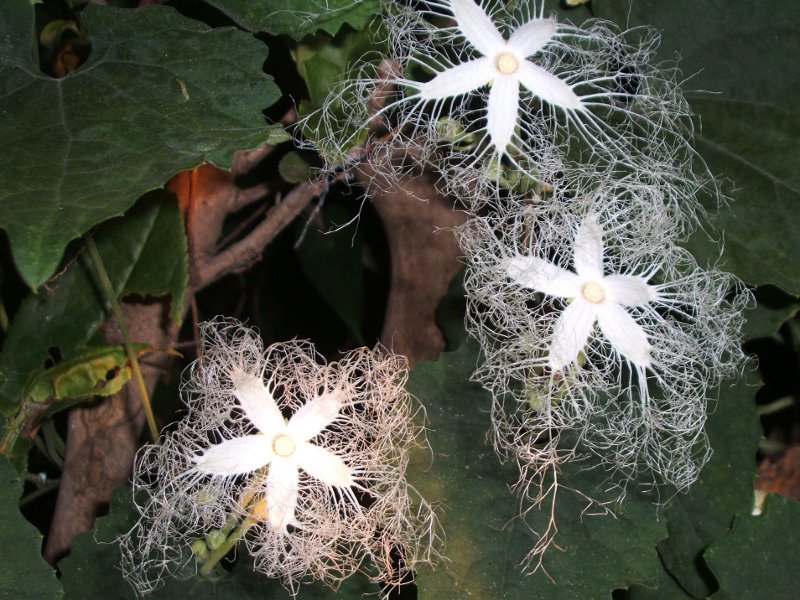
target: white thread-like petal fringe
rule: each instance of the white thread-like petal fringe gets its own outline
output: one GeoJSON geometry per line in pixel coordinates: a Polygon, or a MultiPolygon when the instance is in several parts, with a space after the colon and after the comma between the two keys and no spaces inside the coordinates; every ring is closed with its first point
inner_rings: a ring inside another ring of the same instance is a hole
{"type": "Polygon", "coordinates": [[[137,457],[133,487],[141,519],[130,532],[120,538],[123,573],[140,594],[151,592],[167,576],[188,577],[206,554],[194,552],[206,547],[206,536],[240,530],[239,547],[259,573],[278,578],[294,593],[300,581],[320,580],[333,586],[359,569],[375,582],[397,586],[410,572],[437,556],[439,544],[438,524],[432,509],[404,480],[409,449],[424,443],[421,429],[413,423],[412,400],[403,388],[407,373],[405,360],[380,349],[351,351],[339,361],[326,364],[309,343],[300,341],[271,345],[265,352],[257,334],[233,320],[220,319],[200,325],[203,333],[203,358],[192,366],[183,389],[189,409],[186,417],[166,433],[160,445],[144,446],[137,457]]]}

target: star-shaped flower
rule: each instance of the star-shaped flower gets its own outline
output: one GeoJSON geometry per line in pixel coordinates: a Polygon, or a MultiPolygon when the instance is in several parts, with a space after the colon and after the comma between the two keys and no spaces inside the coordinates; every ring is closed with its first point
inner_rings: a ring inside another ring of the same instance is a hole
{"type": "Polygon", "coordinates": [[[581,100],[569,84],[528,59],[544,49],[557,33],[556,20],[534,17],[518,27],[506,40],[483,8],[472,0],[446,0],[444,4],[455,18],[457,31],[467,42],[478,56],[440,71],[429,81],[422,83],[404,80],[403,84],[415,87],[418,91],[413,97],[423,102],[444,100],[473,92],[487,85],[491,85],[488,99],[486,128],[491,142],[499,154],[505,154],[514,134],[519,119],[521,86],[545,102],[568,111],[585,111],[581,100]]]}
{"type": "Polygon", "coordinates": [[[645,331],[626,309],[633,307],[643,307],[659,299],[658,290],[643,277],[625,274],[605,275],[603,264],[604,258],[603,233],[596,216],[589,216],[582,222],[575,237],[573,253],[574,273],[539,257],[517,255],[504,261],[505,273],[518,284],[546,295],[571,300],[555,322],[548,350],[548,364],[555,371],[561,370],[575,361],[592,334],[596,323],[605,338],[619,355],[641,370],[651,366],[651,345],[645,331]]]}
{"type": "Polygon", "coordinates": [[[231,375],[234,385],[235,395],[247,419],[258,429],[258,433],[233,438],[212,446],[195,458],[196,469],[202,473],[227,476],[251,473],[268,466],[266,482],[266,506],[268,523],[275,528],[285,528],[289,525],[296,525],[295,510],[298,499],[299,469],[330,487],[339,489],[351,496],[350,487],[354,485],[353,470],[336,454],[310,441],[338,418],[342,403],[340,395],[335,392],[326,393],[313,399],[302,406],[286,421],[270,391],[260,378],[242,371],[235,371],[231,375]]]}

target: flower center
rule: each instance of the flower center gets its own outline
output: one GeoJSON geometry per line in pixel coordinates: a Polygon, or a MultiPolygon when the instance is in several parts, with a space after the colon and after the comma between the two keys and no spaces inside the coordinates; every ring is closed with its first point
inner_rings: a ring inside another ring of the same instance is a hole
{"type": "Polygon", "coordinates": [[[603,302],[605,298],[605,292],[603,288],[599,283],[593,282],[588,282],[581,288],[581,294],[585,300],[593,304],[599,304],[603,302]]]}
{"type": "Polygon", "coordinates": [[[512,74],[517,71],[519,65],[515,56],[508,52],[504,52],[499,54],[496,60],[496,66],[500,73],[507,75],[512,74]]]}
{"type": "Polygon", "coordinates": [[[274,453],[278,456],[283,457],[290,457],[295,451],[295,444],[292,438],[285,434],[278,434],[273,440],[272,445],[274,453]]]}

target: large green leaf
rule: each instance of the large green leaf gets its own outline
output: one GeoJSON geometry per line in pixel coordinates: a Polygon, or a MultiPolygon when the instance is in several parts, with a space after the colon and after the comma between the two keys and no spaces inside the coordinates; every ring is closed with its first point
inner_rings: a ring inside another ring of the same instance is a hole
{"type": "Polygon", "coordinates": [[[379,0],[269,0],[205,0],[240,26],[252,31],[264,31],[274,35],[287,34],[297,40],[321,30],[333,35],[346,23],[357,29],[362,28],[379,9],[381,4],[379,0]]]}
{"type": "MultiPolygon", "coordinates": [[[[67,358],[87,343],[105,318],[108,307],[95,278],[95,269],[82,251],[43,293],[29,295],[23,302],[14,319],[0,355],[0,397],[14,405],[20,400],[24,384],[30,372],[41,367],[48,358],[50,348],[58,348],[62,357],[67,358]]],[[[113,286],[120,297],[130,293],[158,295],[168,293],[172,294],[173,318],[180,319],[188,276],[185,235],[181,217],[174,196],[163,191],[150,194],[124,217],[108,222],[94,234],[94,239],[113,286]]]]}
{"type": "Polygon", "coordinates": [[[706,559],[720,582],[720,590],[711,597],[715,600],[785,599],[796,598],[798,591],[798,574],[800,570],[800,556],[797,551],[800,546],[800,502],[771,494],[766,501],[763,514],[758,516],[744,515],[737,518],[731,534],[713,543],[705,553],[706,559]]]}
{"type": "Polygon", "coordinates": [[[755,290],[756,303],[745,312],[746,322],[743,333],[744,339],[748,340],[770,336],[777,332],[781,325],[796,315],[800,309],[800,299],[786,294],[774,286],[763,286],[755,290]]]}
{"type": "Polygon", "coordinates": [[[53,79],[38,71],[30,52],[35,39],[33,9],[29,0],[8,0],[0,4],[0,137],[6,147],[1,159],[0,222],[9,235],[17,267],[27,283],[36,289],[55,271],[67,243],[95,225],[128,209],[140,195],[163,184],[172,174],[208,161],[227,169],[235,152],[275,139],[275,129],[266,126],[261,112],[279,97],[278,87],[261,71],[267,48],[251,35],[231,28],[213,29],[159,5],[136,11],[88,6],[82,18],[92,37],[92,52],[85,65],[61,79],[53,79]]]}
{"type": "Polygon", "coordinates": [[[697,481],[687,493],[674,496],[664,511],[670,536],[657,546],[665,568],[691,598],[706,598],[715,588],[716,584],[701,557],[704,550],[715,540],[726,535],[737,515],[748,514],[753,505],[756,468],[756,452],[762,435],[754,397],[757,389],[755,372],[748,371],[746,376],[735,382],[728,382],[722,386],[719,400],[716,408],[707,421],[706,430],[714,453],[697,481]]]}
{"type": "Polygon", "coordinates": [[[54,570],[41,557],[42,536],[37,529],[22,516],[17,506],[22,489],[22,483],[16,469],[4,457],[0,457],[0,543],[5,550],[0,565],[0,598],[23,598],[35,600],[56,599],[62,597],[62,591],[54,570]]]}
{"type": "MultiPolygon", "coordinates": [[[[72,544],[70,555],[59,563],[66,598],[80,600],[87,598],[113,598],[117,600],[136,600],[137,596],[122,575],[119,566],[121,556],[115,540],[131,528],[138,517],[128,489],[120,488],[114,491],[110,504],[110,515],[98,520],[95,530],[79,535],[72,544]]],[[[148,597],[154,600],[215,600],[222,598],[229,600],[253,600],[267,598],[278,600],[290,600],[293,596],[277,582],[254,572],[246,557],[246,553],[242,552],[234,569],[226,576],[211,580],[187,574],[185,579],[165,579],[164,584],[148,597]]],[[[379,589],[360,576],[353,576],[345,581],[336,592],[320,584],[301,585],[299,598],[314,600],[332,600],[337,597],[346,600],[361,599],[366,594],[376,594],[379,589]]]]}
{"type": "Polygon", "coordinates": [[[605,492],[608,475],[599,468],[588,470],[589,462],[565,465],[558,478],[562,486],[556,501],[557,543],[544,556],[543,568],[528,578],[517,567],[536,540],[530,531],[543,532],[547,527],[549,511],[531,511],[525,520],[519,518],[520,504],[507,487],[516,480],[517,470],[510,465],[500,465],[492,449],[485,443],[490,399],[487,392],[468,380],[478,358],[474,344],[468,343],[455,353],[444,354],[438,362],[418,364],[409,381],[409,389],[425,403],[430,427],[429,438],[436,461],[429,469],[424,461],[414,461],[410,480],[428,500],[443,505],[441,518],[446,540],[445,554],[450,561],[433,572],[421,571],[417,579],[420,599],[471,597],[481,598],[580,598],[609,597],[613,588],[629,586],[637,582],[655,587],[660,566],[654,545],[668,534],[651,499],[639,494],[632,484],[623,505],[614,507],[614,515],[592,516],[583,493],[602,501],[610,499],[605,492]]]}
{"type": "MultiPolygon", "coordinates": [[[[714,173],[733,180],[733,203],[723,208],[715,220],[725,245],[725,266],[752,285],[773,283],[794,294],[800,293],[800,236],[800,162],[800,70],[796,65],[800,50],[800,3],[783,1],[764,4],[723,0],[678,0],[670,2],[655,0],[634,0],[630,2],[595,3],[596,13],[622,24],[652,24],[662,30],[661,57],[671,59],[680,56],[680,68],[691,78],[684,84],[687,98],[700,117],[700,126],[696,137],[698,150],[714,173]]],[[[701,235],[693,237],[691,249],[701,260],[714,261],[718,250],[701,235]]]]}

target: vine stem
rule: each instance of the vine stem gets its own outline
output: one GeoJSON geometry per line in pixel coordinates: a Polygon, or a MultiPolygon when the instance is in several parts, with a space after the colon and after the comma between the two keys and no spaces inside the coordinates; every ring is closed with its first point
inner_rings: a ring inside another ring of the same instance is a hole
{"type": "Polygon", "coordinates": [[[100,282],[107,296],[116,319],[123,339],[124,344],[142,400],[151,437],[155,443],[159,443],[159,433],[149,396],[132,340],[119,303],[91,233],[85,233],[84,238],[91,259],[97,271],[100,282]]]}

